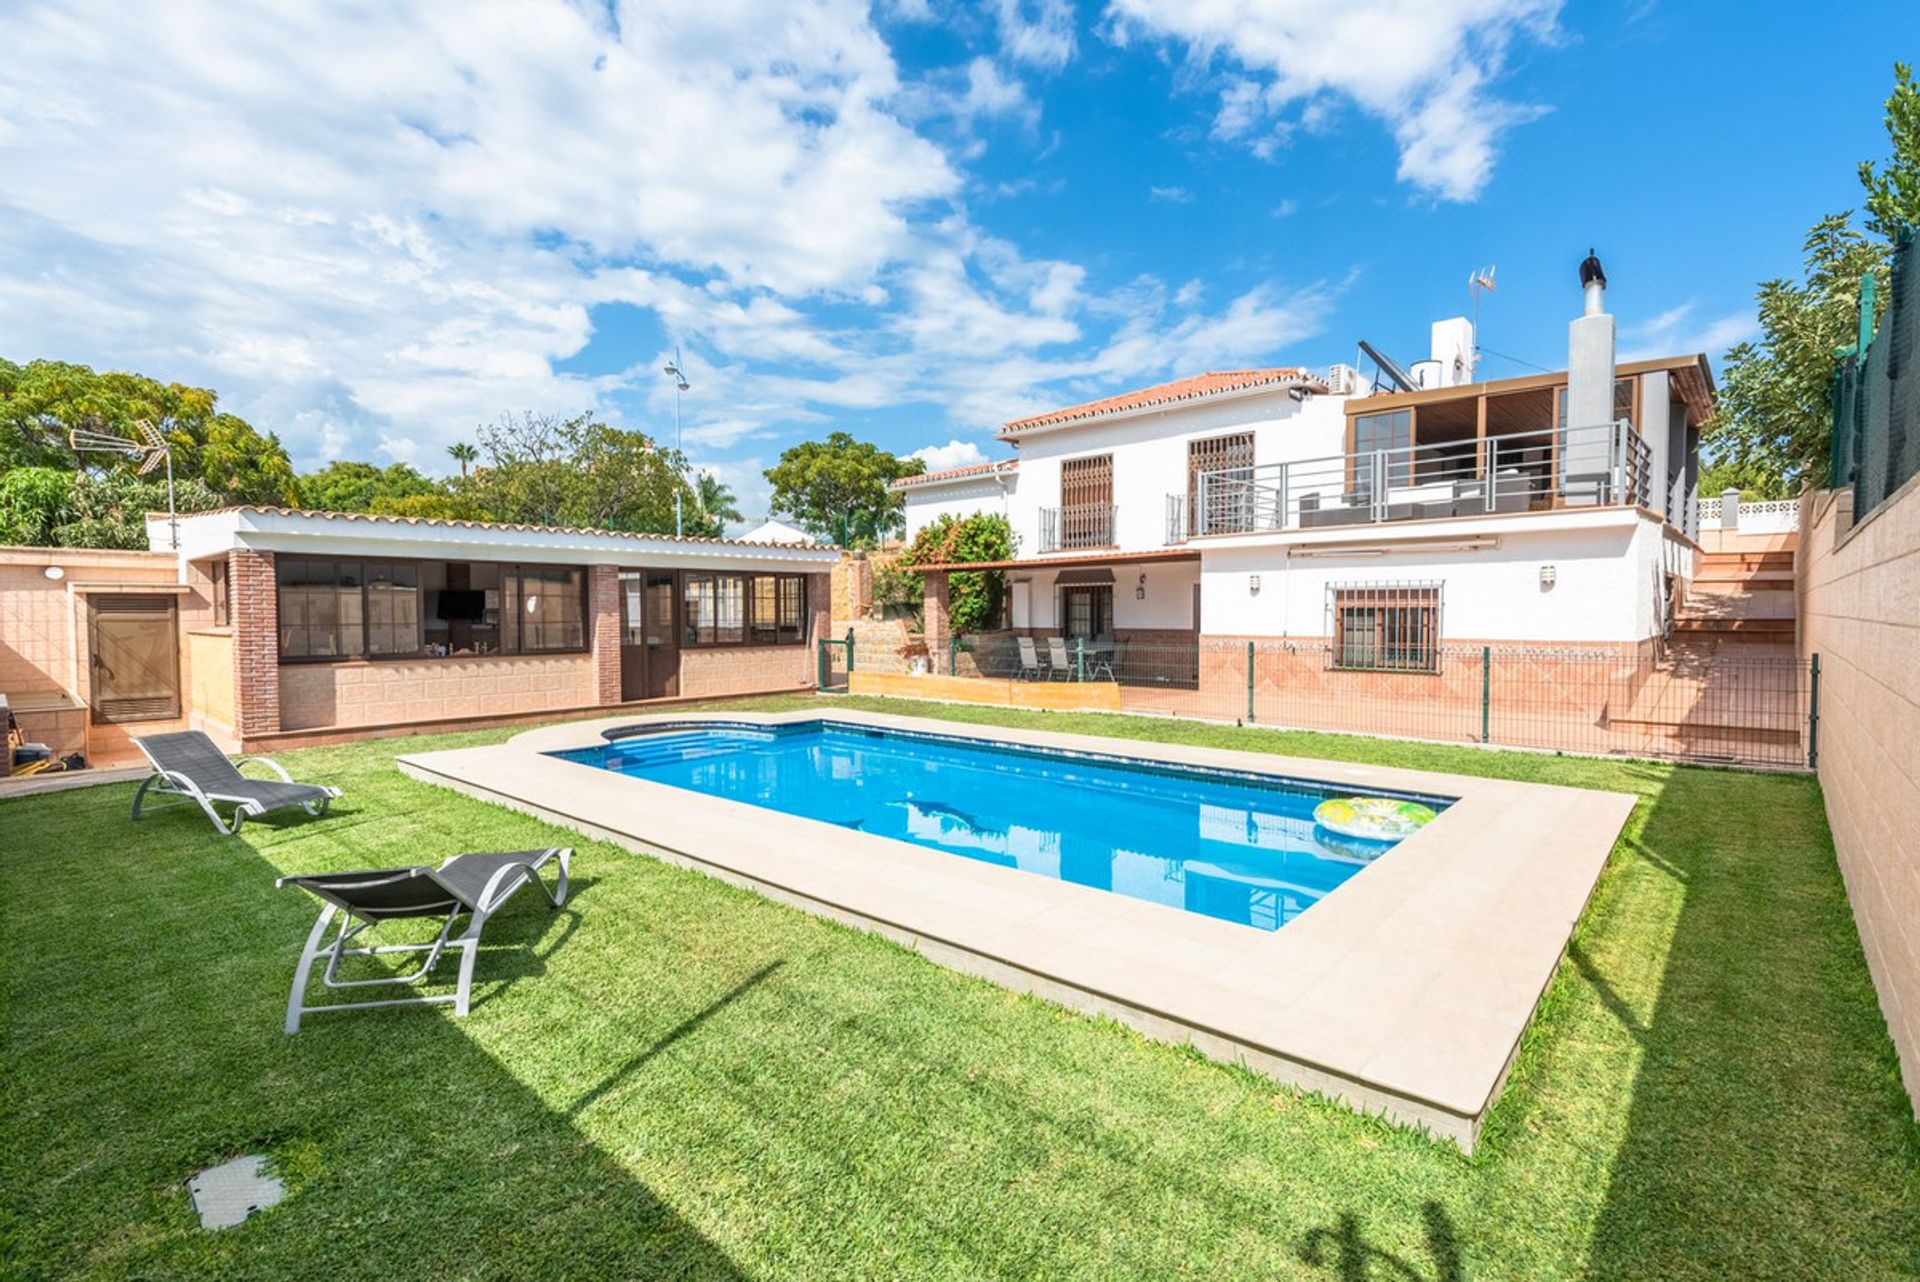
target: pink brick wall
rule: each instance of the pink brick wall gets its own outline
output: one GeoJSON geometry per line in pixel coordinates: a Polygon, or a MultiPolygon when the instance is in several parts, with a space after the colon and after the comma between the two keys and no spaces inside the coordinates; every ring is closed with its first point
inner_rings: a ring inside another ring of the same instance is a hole
{"type": "Polygon", "coordinates": [[[621,636],[621,606],[619,595],[618,568],[610,565],[597,565],[590,568],[588,577],[590,642],[593,655],[594,693],[591,701],[602,704],[615,704],[621,701],[622,689],[620,644],[621,636]]]}
{"type": "Polygon", "coordinates": [[[234,680],[238,730],[243,739],[282,730],[281,688],[277,625],[277,587],[274,553],[237,549],[229,553],[234,680]]]}
{"type": "Polygon", "coordinates": [[[1920,1114],[1920,835],[1920,643],[1920,481],[1913,481],[1842,539],[1847,492],[1820,492],[1803,499],[1796,571],[1800,644],[1803,656],[1818,655],[1822,664],[1818,769],[1838,858],[1866,956],[1899,1057],[1908,1090],[1920,1114]]]}

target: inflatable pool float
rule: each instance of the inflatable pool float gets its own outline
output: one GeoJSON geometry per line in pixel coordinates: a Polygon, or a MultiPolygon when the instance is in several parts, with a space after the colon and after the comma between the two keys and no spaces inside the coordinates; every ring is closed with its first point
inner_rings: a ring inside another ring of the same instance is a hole
{"type": "Polygon", "coordinates": [[[1395,841],[1410,835],[1434,819],[1437,814],[1429,807],[1420,803],[1380,797],[1355,797],[1327,800],[1315,807],[1314,816],[1317,823],[1332,832],[1351,837],[1375,841],[1395,841]]]}

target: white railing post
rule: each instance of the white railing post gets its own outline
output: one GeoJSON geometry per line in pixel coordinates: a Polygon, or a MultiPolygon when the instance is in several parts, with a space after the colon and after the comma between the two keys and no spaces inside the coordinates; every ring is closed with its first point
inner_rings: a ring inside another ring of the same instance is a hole
{"type": "Polygon", "coordinates": [[[1611,469],[1611,489],[1608,497],[1609,503],[1620,504],[1626,492],[1625,482],[1626,472],[1627,429],[1624,423],[1616,420],[1612,427],[1612,436],[1610,452],[1611,469]]]}
{"type": "Polygon", "coordinates": [[[1389,492],[1391,481],[1387,465],[1388,450],[1376,450],[1372,453],[1370,495],[1370,519],[1376,522],[1385,521],[1390,511],[1389,492]]]}
{"type": "Polygon", "coordinates": [[[1728,488],[1722,492],[1720,506],[1721,529],[1738,531],[1739,523],[1740,494],[1737,488],[1728,488]]]}
{"type": "Polygon", "coordinates": [[[1277,474],[1277,508],[1274,529],[1279,530],[1288,529],[1288,464],[1283,462],[1278,465],[1277,474]]]}

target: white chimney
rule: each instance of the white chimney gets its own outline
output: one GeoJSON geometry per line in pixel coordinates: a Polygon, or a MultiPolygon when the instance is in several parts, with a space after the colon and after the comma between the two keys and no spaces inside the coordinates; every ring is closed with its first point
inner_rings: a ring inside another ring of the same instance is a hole
{"type": "Polygon", "coordinates": [[[1465,317],[1456,317],[1432,323],[1430,331],[1430,359],[1440,365],[1438,386],[1458,386],[1472,381],[1475,358],[1475,332],[1473,323],[1465,317]]]}
{"type": "Polygon", "coordinates": [[[1613,420],[1616,359],[1615,319],[1605,311],[1606,275],[1592,249],[1579,268],[1584,297],[1584,314],[1570,323],[1566,412],[1567,441],[1560,451],[1562,492],[1575,502],[1591,492],[1598,499],[1597,479],[1606,474],[1611,453],[1609,434],[1599,429],[1613,420]]]}

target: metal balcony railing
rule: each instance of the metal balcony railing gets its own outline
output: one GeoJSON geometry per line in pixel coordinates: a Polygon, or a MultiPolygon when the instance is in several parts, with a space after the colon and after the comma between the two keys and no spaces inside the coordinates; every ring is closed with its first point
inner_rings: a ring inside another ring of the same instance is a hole
{"type": "Polygon", "coordinates": [[[1115,541],[1116,505],[1109,503],[1064,506],[1041,509],[1039,550],[1043,553],[1067,550],[1111,547],[1115,541]]]}
{"type": "Polygon", "coordinates": [[[1246,533],[1522,512],[1556,508],[1648,503],[1651,450],[1628,423],[1542,430],[1208,472],[1200,475],[1194,510],[1184,524],[1189,535],[1246,533]]]}

